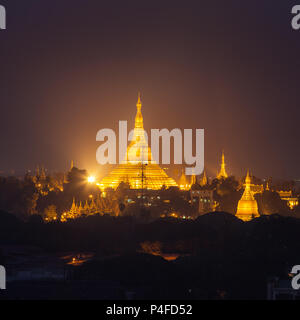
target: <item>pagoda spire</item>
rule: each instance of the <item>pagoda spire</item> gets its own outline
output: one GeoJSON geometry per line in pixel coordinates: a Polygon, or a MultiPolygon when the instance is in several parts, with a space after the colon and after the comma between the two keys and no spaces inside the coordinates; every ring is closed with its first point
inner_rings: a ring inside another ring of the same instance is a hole
{"type": "Polygon", "coordinates": [[[141,111],[142,106],[141,99],[141,95],[139,91],[138,96],[138,100],[136,105],[137,109],[137,113],[135,119],[135,127],[136,129],[139,128],[143,129],[143,117],[141,111]]]}
{"type": "Polygon", "coordinates": [[[142,106],[141,101],[141,95],[140,91],[138,93],[138,97],[137,106],[140,105],[138,106],[142,106]]]}
{"type": "Polygon", "coordinates": [[[247,171],[246,179],[245,177],[245,182],[246,188],[250,188],[251,178],[250,179],[249,168],[247,171]]]}
{"type": "Polygon", "coordinates": [[[225,166],[225,162],[224,149],[222,152],[222,156],[221,167],[220,171],[217,177],[218,179],[227,178],[228,176],[226,172],[225,166]]]}
{"type": "Polygon", "coordinates": [[[70,211],[69,210],[70,214],[75,215],[77,211],[77,206],[75,201],[75,197],[73,197],[73,200],[70,211]]]}

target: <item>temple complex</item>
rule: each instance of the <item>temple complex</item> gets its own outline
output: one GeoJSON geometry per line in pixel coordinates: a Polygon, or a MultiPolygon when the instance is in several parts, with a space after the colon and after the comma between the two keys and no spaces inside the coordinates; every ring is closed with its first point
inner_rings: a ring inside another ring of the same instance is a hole
{"type": "Polygon", "coordinates": [[[109,198],[97,196],[95,199],[92,197],[85,201],[83,205],[82,201],[76,202],[75,197],[69,210],[63,213],[61,217],[61,221],[64,222],[70,219],[74,219],[84,215],[87,216],[97,214],[108,214],[118,216],[120,212],[118,200],[109,198]]]}

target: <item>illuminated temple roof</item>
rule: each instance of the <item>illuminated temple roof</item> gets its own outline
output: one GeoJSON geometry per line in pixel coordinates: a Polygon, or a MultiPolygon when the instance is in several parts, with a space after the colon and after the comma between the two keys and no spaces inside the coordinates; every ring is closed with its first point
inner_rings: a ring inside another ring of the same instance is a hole
{"type": "Polygon", "coordinates": [[[247,175],[245,181],[245,189],[243,194],[240,200],[239,199],[238,205],[236,217],[237,217],[242,220],[246,221],[250,221],[250,220],[259,216],[258,211],[258,207],[257,202],[255,199],[251,190],[251,179],[248,170],[247,175]]]}
{"type": "Polygon", "coordinates": [[[136,106],[137,108],[137,113],[135,119],[135,126],[132,139],[127,149],[125,159],[105,177],[100,182],[100,187],[102,190],[109,187],[116,189],[122,181],[130,184],[131,189],[143,189],[141,188],[156,190],[160,189],[164,186],[168,187],[173,186],[177,186],[176,182],[166,174],[154,160],[151,151],[144,134],[143,118],[141,110],[142,106],[140,96],[139,94],[136,106]]]}

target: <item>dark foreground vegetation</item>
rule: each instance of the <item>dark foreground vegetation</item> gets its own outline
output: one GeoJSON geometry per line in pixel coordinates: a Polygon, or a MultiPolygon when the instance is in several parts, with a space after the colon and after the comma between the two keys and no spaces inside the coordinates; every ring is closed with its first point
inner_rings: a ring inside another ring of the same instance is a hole
{"type": "MultiPolygon", "coordinates": [[[[59,252],[84,251],[95,252],[95,258],[78,267],[74,267],[73,280],[86,281],[87,291],[92,292],[97,285],[97,281],[113,281],[130,290],[134,288],[143,288],[145,298],[190,298],[265,299],[268,278],[272,276],[286,277],[292,266],[300,263],[300,219],[277,215],[263,216],[250,222],[245,223],[230,214],[218,212],[203,215],[194,220],[162,219],[149,223],[142,223],[132,217],[93,216],[72,220],[65,223],[51,223],[45,224],[39,216],[32,216],[28,222],[22,222],[9,213],[0,212],[0,242],[1,246],[14,245],[25,245],[38,247],[51,254],[59,252]],[[168,261],[161,256],[175,254],[179,256],[176,260],[168,261]]],[[[61,296],[64,290],[58,290],[55,298],[69,298],[76,297],[76,291],[70,289],[71,295],[61,296]]],[[[6,257],[0,251],[0,264],[6,265],[6,257]]],[[[74,286],[74,283],[65,285],[74,286]]],[[[120,294],[119,298],[125,298],[120,294]]]]}

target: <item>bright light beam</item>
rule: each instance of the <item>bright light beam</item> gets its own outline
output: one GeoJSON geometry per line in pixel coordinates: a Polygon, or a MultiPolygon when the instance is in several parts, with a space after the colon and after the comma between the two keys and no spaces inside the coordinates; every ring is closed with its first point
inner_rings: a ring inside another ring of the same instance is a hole
{"type": "Polygon", "coordinates": [[[96,182],[96,178],[93,176],[89,176],[87,179],[88,183],[95,183],[96,182]]]}

